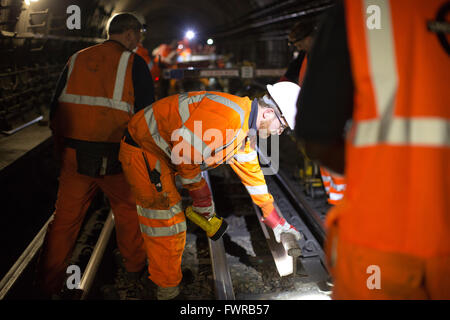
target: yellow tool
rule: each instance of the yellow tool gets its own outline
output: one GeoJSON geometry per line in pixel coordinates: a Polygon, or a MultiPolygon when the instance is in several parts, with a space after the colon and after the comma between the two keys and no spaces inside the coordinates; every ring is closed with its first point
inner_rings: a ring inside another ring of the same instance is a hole
{"type": "Polygon", "coordinates": [[[200,227],[205,231],[210,239],[215,241],[221,238],[226,231],[228,227],[227,222],[223,218],[216,215],[209,219],[207,219],[193,210],[192,206],[188,206],[186,210],[185,214],[187,218],[200,227]]]}

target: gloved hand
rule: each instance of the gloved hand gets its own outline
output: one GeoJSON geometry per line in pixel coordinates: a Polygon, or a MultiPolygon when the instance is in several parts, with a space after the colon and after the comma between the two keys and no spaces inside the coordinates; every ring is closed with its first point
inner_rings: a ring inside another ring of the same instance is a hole
{"type": "Polygon", "coordinates": [[[195,190],[190,190],[189,193],[192,199],[193,199],[193,203],[192,207],[195,212],[203,216],[208,219],[214,216],[215,212],[214,201],[213,203],[211,192],[207,183],[205,183],[203,187],[195,190]]]}
{"type": "Polygon", "coordinates": [[[301,235],[296,229],[296,228],[291,225],[283,218],[279,216],[275,208],[274,208],[270,214],[267,217],[263,218],[262,222],[272,229],[274,233],[275,238],[278,243],[280,243],[280,237],[282,233],[290,233],[294,235],[297,241],[301,239],[301,235]]]}

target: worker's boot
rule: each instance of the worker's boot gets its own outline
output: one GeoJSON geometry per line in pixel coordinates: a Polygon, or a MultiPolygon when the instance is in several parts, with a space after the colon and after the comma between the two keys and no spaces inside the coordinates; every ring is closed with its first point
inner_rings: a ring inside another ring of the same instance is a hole
{"type": "Polygon", "coordinates": [[[133,300],[133,299],[140,300],[148,300],[155,299],[154,290],[155,292],[155,286],[148,278],[148,274],[146,266],[143,271],[137,272],[130,272],[124,271],[124,279],[127,284],[125,289],[126,291],[126,299],[133,300]]]}
{"type": "Polygon", "coordinates": [[[194,275],[190,269],[185,269],[181,271],[183,275],[181,283],[175,287],[166,287],[166,288],[158,286],[156,290],[156,296],[157,300],[185,300],[184,287],[189,285],[194,282],[194,275]]]}
{"type": "Polygon", "coordinates": [[[179,286],[171,287],[159,287],[158,285],[156,293],[157,300],[179,300],[181,292],[180,288],[179,286]]]}

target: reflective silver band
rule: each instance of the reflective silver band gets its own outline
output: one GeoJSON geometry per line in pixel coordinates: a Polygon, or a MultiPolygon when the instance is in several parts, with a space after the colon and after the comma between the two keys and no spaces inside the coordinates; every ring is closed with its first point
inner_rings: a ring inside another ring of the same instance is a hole
{"type": "Polygon", "coordinates": [[[150,237],[159,237],[176,235],[177,234],[186,231],[187,227],[186,226],[186,222],[184,221],[169,227],[162,227],[154,228],[156,227],[151,227],[141,224],[140,225],[141,232],[150,237]]]}
{"type": "Polygon", "coordinates": [[[78,95],[72,94],[62,93],[57,101],[68,103],[79,104],[93,106],[99,106],[111,108],[117,110],[123,111],[127,113],[131,111],[131,106],[127,102],[110,99],[103,97],[97,97],[78,95]]]}
{"type": "Polygon", "coordinates": [[[208,155],[212,154],[210,149],[202,139],[196,135],[189,129],[183,125],[180,129],[178,129],[177,133],[188,143],[198,152],[203,156],[204,155],[208,155]]]}
{"type": "Polygon", "coordinates": [[[189,119],[190,115],[189,108],[189,104],[195,103],[199,102],[204,98],[205,94],[196,95],[192,96],[189,97],[188,93],[183,93],[179,94],[179,114],[181,118],[182,124],[183,124],[189,119]]]}
{"type": "Polygon", "coordinates": [[[395,117],[386,129],[386,133],[384,140],[380,141],[379,136],[381,122],[378,120],[361,121],[357,123],[354,145],[358,147],[365,147],[375,145],[381,143],[385,143],[395,145],[418,145],[434,147],[446,147],[450,146],[450,120],[446,120],[441,118],[421,118],[417,117],[411,118],[403,118],[395,117]]]}
{"type": "Polygon", "coordinates": [[[123,91],[124,87],[127,68],[130,56],[131,56],[131,52],[127,51],[124,51],[121,56],[118,66],[116,76],[113,98],[114,100],[121,101],[122,99],[123,91]]]}
{"type": "Polygon", "coordinates": [[[337,200],[335,201],[343,199],[344,195],[342,194],[341,194],[330,192],[328,196],[329,196],[330,200],[337,200]]]}
{"type": "Polygon", "coordinates": [[[257,152],[255,151],[253,151],[249,153],[239,153],[234,155],[234,159],[240,163],[243,163],[252,161],[256,159],[257,157],[257,152]]]}
{"type": "Polygon", "coordinates": [[[138,215],[151,219],[161,220],[165,220],[173,218],[173,216],[183,211],[181,201],[180,201],[169,209],[167,210],[160,210],[144,208],[138,205],[137,204],[137,209],[138,215]]]}
{"type": "Polygon", "coordinates": [[[240,126],[242,129],[242,127],[244,123],[245,115],[245,111],[236,103],[232,101],[221,96],[209,93],[206,93],[206,97],[209,99],[222,104],[232,109],[238,113],[240,117],[240,126]]]}
{"type": "Polygon", "coordinates": [[[86,105],[107,107],[129,113],[133,113],[133,106],[122,100],[122,96],[124,87],[125,79],[128,62],[131,52],[125,51],[120,58],[116,76],[115,85],[112,99],[101,97],[81,95],[71,94],[67,94],[67,88],[75,63],[78,53],[76,53],[70,58],[66,84],[58,100],[61,102],[86,105]]]}
{"type": "Polygon", "coordinates": [[[245,186],[250,195],[255,195],[268,194],[268,188],[266,184],[265,185],[255,186],[245,186]]]}
{"type": "Polygon", "coordinates": [[[200,182],[202,180],[202,176],[200,172],[196,177],[192,178],[193,179],[184,178],[180,176],[180,179],[183,185],[195,183],[200,182]]]}
{"type": "Polygon", "coordinates": [[[147,107],[146,106],[144,113],[145,118],[151,135],[155,142],[162,151],[170,158],[171,156],[171,150],[168,143],[160,136],[156,121],[154,117],[152,105],[151,105],[147,107]]]}
{"type": "Polygon", "coordinates": [[[375,103],[377,107],[378,117],[380,121],[379,141],[385,141],[383,136],[387,131],[387,127],[392,120],[398,83],[395,49],[391,19],[390,5],[388,0],[365,0],[365,8],[371,5],[377,5],[380,9],[381,29],[373,29],[365,28],[366,33],[369,67],[375,95],[375,103]]]}

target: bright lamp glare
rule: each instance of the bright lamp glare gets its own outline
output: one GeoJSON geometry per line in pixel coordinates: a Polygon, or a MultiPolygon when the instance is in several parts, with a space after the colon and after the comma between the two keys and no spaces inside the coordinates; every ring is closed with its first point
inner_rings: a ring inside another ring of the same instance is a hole
{"type": "Polygon", "coordinates": [[[209,38],[207,41],[208,46],[209,45],[212,45],[214,43],[213,39],[209,38]]]}
{"type": "Polygon", "coordinates": [[[31,3],[32,2],[36,2],[39,0],[25,0],[25,4],[29,6],[31,3]]]}
{"type": "Polygon", "coordinates": [[[195,34],[192,30],[188,30],[186,33],[186,35],[185,35],[188,40],[192,40],[195,36],[195,34]]]}

